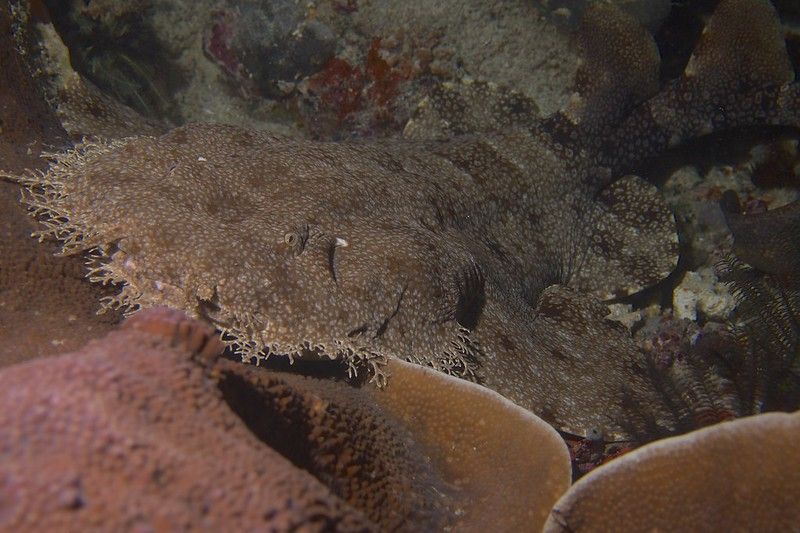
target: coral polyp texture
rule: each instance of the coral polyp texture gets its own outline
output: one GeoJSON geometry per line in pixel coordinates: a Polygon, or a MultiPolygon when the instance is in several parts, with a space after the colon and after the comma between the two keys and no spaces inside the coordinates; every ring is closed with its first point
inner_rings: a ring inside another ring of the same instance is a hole
{"type": "Polygon", "coordinates": [[[205,371],[222,348],[213,329],[198,322],[190,322],[179,313],[151,309],[120,329],[76,352],[48,360],[39,360],[6,368],[0,376],[3,432],[0,436],[0,502],[0,529],[20,531],[42,530],[222,528],[233,521],[245,527],[330,527],[370,529],[375,526],[360,512],[348,506],[307,473],[294,468],[284,457],[260,443],[226,405],[205,371]]]}
{"type": "Polygon", "coordinates": [[[119,329],[73,353],[13,366],[0,372],[0,513],[0,529],[5,531],[66,530],[223,530],[241,528],[250,530],[393,531],[440,530],[447,526],[463,531],[480,531],[490,522],[512,529],[542,526],[553,503],[569,486],[569,458],[562,440],[548,424],[496,394],[469,382],[395,359],[389,365],[396,377],[387,388],[354,387],[342,380],[312,378],[253,367],[218,358],[223,348],[214,329],[175,310],[155,307],[126,320],[119,329]],[[426,401],[438,403],[441,407],[431,412],[426,401]],[[514,496],[501,490],[513,483],[514,496]]]}
{"type": "Polygon", "coordinates": [[[769,413],[720,424],[683,435],[651,443],[593,471],[577,483],[556,503],[544,529],[548,533],[571,531],[605,531],[622,527],[627,531],[666,530],[717,531],[722,530],[766,530],[779,531],[795,529],[800,519],[800,510],[796,503],[796,495],[800,487],[800,458],[793,444],[800,435],[800,413],[769,413]]]}

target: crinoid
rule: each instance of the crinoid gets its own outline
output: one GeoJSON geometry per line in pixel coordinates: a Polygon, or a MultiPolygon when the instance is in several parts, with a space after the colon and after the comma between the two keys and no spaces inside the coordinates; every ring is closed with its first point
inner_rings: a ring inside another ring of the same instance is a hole
{"type": "Polygon", "coordinates": [[[659,423],[656,418],[661,411],[640,403],[631,394],[626,422],[621,422],[640,440],[645,441],[688,431],[729,419],[772,411],[796,411],[800,407],[800,260],[797,255],[797,225],[800,218],[800,204],[795,203],[774,210],[752,215],[741,214],[736,195],[730,190],[723,196],[722,205],[735,239],[733,250],[715,266],[719,279],[729,285],[738,303],[727,330],[696,335],[696,343],[684,338],[684,354],[660,364],[655,356],[647,362],[648,373],[663,407],[671,414],[673,424],[659,423]],[[744,258],[758,266],[745,263],[744,258]]]}

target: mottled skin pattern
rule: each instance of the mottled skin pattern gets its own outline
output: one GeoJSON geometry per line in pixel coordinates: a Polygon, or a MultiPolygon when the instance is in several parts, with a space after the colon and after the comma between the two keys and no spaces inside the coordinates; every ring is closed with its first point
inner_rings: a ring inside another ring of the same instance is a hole
{"type": "Polygon", "coordinates": [[[797,125],[800,100],[774,11],[765,0],[726,0],[720,5],[683,77],[658,92],[658,53],[650,37],[625,16],[604,5],[590,9],[581,35],[587,54],[573,97],[563,111],[542,121],[530,122],[535,107],[519,96],[478,82],[464,89],[444,87],[421,106],[419,116],[407,127],[408,142],[324,143],[287,139],[220,125],[188,125],[158,137],[141,136],[110,142],[90,142],[55,157],[49,173],[20,179],[29,185],[28,202],[70,254],[93,250],[93,280],[126,282],[121,295],[110,303],[138,307],[169,305],[212,320],[248,359],[270,353],[347,358],[354,370],[367,361],[380,382],[382,360],[396,356],[477,380],[548,419],[558,427],[579,433],[597,427],[617,433],[624,387],[647,402],[650,395],[637,350],[620,327],[603,319],[606,311],[598,300],[628,295],[660,281],[678,261],[673,217],[652,185],[626,173],[651,156],[695,136],[730,127],[770,124],[797,125]]]}
{"type": "Polygon", "coordinates": [[[736,192],[729,191],[722,198],[721,205],[726,221],[735,239],[733,249],[736,256],[759,270],[776,276],[784,282],[794,286],[800,285],[800,275],[797,270],[800,266],[800,242],[797,237],[800,233],[800,202],[796,201],[782,207],[762,213],[750,214],[743,214],[736,192]]]}

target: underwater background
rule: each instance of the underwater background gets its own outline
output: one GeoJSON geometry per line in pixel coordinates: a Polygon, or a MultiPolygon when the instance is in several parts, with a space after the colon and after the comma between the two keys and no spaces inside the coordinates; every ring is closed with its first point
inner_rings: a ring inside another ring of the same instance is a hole
{"type": "Polygon", "coordinates": [[[800,88],[800,6],[791,0],[583,1],[144,0],[32,1],[0,5],[2,80],[0,91],[0,338],[0,530],[56,528],[403,530],[592,530],[797,528],[800,466],[792,443],[800,433],[800,88]]]}

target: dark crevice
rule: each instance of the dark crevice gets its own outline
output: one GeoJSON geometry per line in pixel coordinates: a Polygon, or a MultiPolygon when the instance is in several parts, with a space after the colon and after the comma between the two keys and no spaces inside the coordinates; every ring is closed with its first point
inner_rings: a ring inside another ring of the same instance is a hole
{"type": "Polygon", "coordinates": [[[720,0],[675,0],[668,16],[654,37],[661,56],[661,71],[660,75],[662,82],[675,78],[681,75],[702,33],[707,19],[713,11],[720,0]]]}
{"type": "Polygon", "coordinates": [[[158,39],[152,26],[152,6],[145,2],[138,8],[108,10],[108,15],[98,16],[98,9],[89,2],[45,0],[46,7],[56,30],[69,50],[72,67],[99,87],[103,92],[148,117],[158,119],[167,118],[176,123],[182,122],[174,96],[185,83],[185,76],[158,39]]]}
{"type": "Polygon", "coordinates": [[[314,460],[308,437],[310,428],[300,420],[291,419],[279,412],[274,403],[283,399],[265,393],[246,379],[236,374],[227,371],[219,381],[218,386],[225,401],[252,433],[257,438],[267,446],[280,454],[297,467],[314,474],[314,460]]]}

